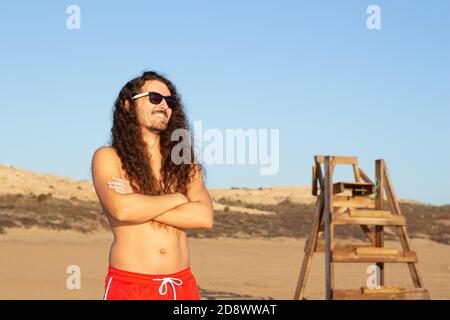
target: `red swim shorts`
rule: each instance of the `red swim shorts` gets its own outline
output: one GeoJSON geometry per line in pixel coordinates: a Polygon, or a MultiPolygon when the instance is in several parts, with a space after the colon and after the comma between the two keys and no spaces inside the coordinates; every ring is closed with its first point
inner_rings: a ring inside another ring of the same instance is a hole
{"type": "Polygon", "coordinates": [[[109,266],[105,281],[103,300],[201,300],[196,280],[194,276],[191,272],[190,266],[182,270],[175,273],[156,275],[138,273],[117,269],[109,266]]]}

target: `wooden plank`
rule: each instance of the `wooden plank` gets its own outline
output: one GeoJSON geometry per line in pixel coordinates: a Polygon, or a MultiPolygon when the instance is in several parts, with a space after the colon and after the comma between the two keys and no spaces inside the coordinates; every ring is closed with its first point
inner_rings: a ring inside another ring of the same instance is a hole
{"type": "Polygon", "coordinates": [[[322,172],[320,162],[319,164],[316,160],[314,166],[315,183],[314,182],[313,185],[313,189],[312,191],[313,195],[318,196],[319,196],[318,192],[319,192],[317,185],[318,182],[319,186],[319,189],[322,191],[324,187],[322,172]],[[315,184],[315,190],[314,188],[314,184],[315,184]]]}
{"type": "Polygon", "coordinates": [[[358,164],[353,164],[352,166],[353,168],[355,180],[357,182],[361,181],[361,177],[358,164]]]}
{"type": "MultiPolygon", "coordinates": [[[[384,226],[382,225],[376,225],[375,228],[375,243],[376,247],[381,248],[385,247],[384,246],[384,226]]],[[[385,283],[385,267],[383,262],[377,262],[376,264],[377,268],[377,272],[379,269],[379,285],[383,286],[385,283]]],[[[406,224],[406,222],[403,223],[406,224]]]]}
{"type": "Polygon", "coordinates": [[[387,210],[364,210],[350,209],[349,214],[352,217],[357,217],[376,218],[390,218],[391,216],[391,212],[387,210]]]}
{"type": "Polygon", "coordinates": [[[364,294],[361,289],[349,289],[345,290],[341,289],[334,291],[334,299],[337,300],[429,300],[430,296],[427,290],[422,288],[415,288],[413,289],[405,289],[405,291],[396,293],[380,293],[364,294]]]}
{"type": "Polygon", "coordinates": [[[386,191],[387,196],[389,203],[392,207],[394,213],[400,215],[402,214],[401,211],[391,180],[389,176],[388,170],[386,166],[383,166],[383,176],[385,184],[384,186],[386,191]]]}
{"type": "Polygon", "coordinates": [[[312,195],[317,196],[317,190],[318,192],[317,183],[317,178],[318,180],[317,174],[317,170],[316,165],[313,165],[312,170],[312,195]]]}
{"type": "Polygon", "coordinates": [[[334,196],[333,197],[333,207],[341,207],[356,208],[371,209],[375,209],[375,201],[365,196],[353,196],[336,195],[334,196]]]}
{"type": "Polygon", "coordinates": [[[370,247],[356,247],[354,252],[358,255],[395,255],[399,254],[399,250],[394,248],[390,248],[370,247]]]}
{"type": "MultiPolygon", "coordinates": [[[[334,164],[357,164],[357,157],[351,156],[333,156],[334,162],[335,160],[334,164]]],[[[315,158],[315,160],[319,163],[324,163],[327,156],[320,155],[316,155],[315,158]]]]}
{"type": "Polygon", "coordinates": [[[359,169],[360,175],[363,181],[375,185],[373,182],[364,171],[360,168],[359,169]]]}
{"type": "MultiPolygon", "coordinates": [[[[356,244],[341,242],[335,242],[333,246],[332,250],[344,251],[348,251],[352,252],[358,247],[374,247],[371,245],[356,244]]],[[[324,241],[318,241],[316,245],[315,252],[325,252],[325,245],[324,241]]]]}
{"type": "Polygon", "coordinates": [[[331,221],[332,212],[333,208],[332,201],[332,170],[333,172],[331,157],[327,156],[324,160],[325,167],[324,190],[324,214],[325,236],[325,287],[326,299],[329,300],[333,298],[332,294],[333,290],[334,276],[334,272],[332,262],[332,255],[331,251],[332,243],[333,231],[331,221]]]}
{"type": "MultiPolygon", "coordinates": [[[[390,206],[394,211],[394,213],[398,215],[402,215],[399,203],[398,202],[389,173],[388,168],[384,162],[383,170],[382,175],[383,173],[384,184],[386,193],[390,206]]],[[[418,269],[417,265],[413,263],[408,263],[408,267],[412,278],[413,283],[416,288],[423,288],[423,281],[418,269]]],[[[398,226],[398,233],[401,244],[404,251],[411,251],[411,247],[409,239],[406,228],[406,226],[398,226]]]]}
{"type": "MultiPolygon", "coordinates": [[[[377,210],[384,210],[384,194],[383,196],[384,188],[384,180],[383,176],[384,164],[384,160],[376,160],[375,163],[376,189],[375,205],[377,210]]],[[[375,228],[375,241],[376,247],[384,247],[384,227],[381,225],[377,225],[375,228]]],[[[380,273],[380,285],[384,287],[385,281],[385,272],[384,263],[380,262],[376,264],[376,266],[380,273]]],[[[400,225],[406,225],[406,222],[403,216],[396,216],[403,218],[403,223],[400,225]]],[[[391,214],[389,210],[389,217],[391,214]]]]}
{"type": "Polygon", "coordinates": [[[372,288],[362,287],[361,289],[363,294],[373,294],[392,293],[399,293],[407,291],[402,287],[386,286],[382,286],[379,288],[372,288]]]}
{"type": "Polygon", "coordinates": [[[318,164],[316,164],[317,174],[317,179],[319,183],[320,190],[322,191],[324,188],[324,184],[322,170],[321,166],[318,164]]]}
{"type": "Polygon", "coordinates": [[[345,207],[342,207],[338,208],[335,212],[339,214],[341,214],[348,210],[350,208],[345,207]]]}
{"type": "Polygon", "coordinates": [[[361,217],[353,217],[346,213],[338,214],[340,213],[334,213],[332,223],[336,225],[363,225],[398,226],[406,225],[406,221],[404,216],[400,216],[394,215],[388,218],[383,218],[361,217]]]}
{"type": "Polygon", "coordinates": [[[294,295],[294,300],[300,300],[304,299],[304,295],[306,287],[307,280],[310,270],[313,256],[314,252],[317,242],[318,233],[323,215],[324,201],[324,197],[321,192],[321,196],[318,197],[316,203],[316,210],[312,228],[305,249],[305,255],[303,259],[302,265],[294,295]]]}
{"type": "Polygon", "coordinates": [[[345,192],[347,190],[351,191],[353,196],[360,195],[369,195],[373,193],[373,184],[372,184],[365,182],[337,182],[333,184],[333,194],[337,194],[345,192]]]}
{"type": "MultiPolygon", "coordinates": [[[[332,184],[333,179],[332,178],[334,174],[335,164],[336,166],[336,161],[334,156],[330,157],[331,164],[330,169],[331,183],[331,187],[333,183],[332,184]]],[[[332,192],[331,195],[332,197],[332,192]]],[[[330,190],[332,190],[331,188],[330,190]]]]}
{"type": "Polygon", "coordinates": [[[360,225],[361,229],[362,229],[373,246],[375,246],[375,238],[371,231],[367,226],[368,225],[360,225]]]}
{"type": "Polygon", "coordinates": [[[389,255],[385,254],[362,255],[358,255],[354,252],[340,251],[335,250],[332,255],[332,262],[343,263],[343,262],[356,263],[372,263],[381,262],[398,263],[417,262],[417,257],[416,252],[412,251],[408,252],[403,252],[396,254],[389,255]]]}

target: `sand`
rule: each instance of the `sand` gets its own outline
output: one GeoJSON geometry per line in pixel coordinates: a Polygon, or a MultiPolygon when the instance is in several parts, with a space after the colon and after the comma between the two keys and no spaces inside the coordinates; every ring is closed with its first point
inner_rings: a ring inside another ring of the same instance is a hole
{"type": "MultiPolygon", "coordinates": [[[[44,174],[0,164],[0,194],[4,206],[0,212],[0,228],[3,224],[5,233],[0,233],[0,299],[101,299],[108,262],[109,247],[112,240],[112,233],[101,228],[93,228],[100,224],[97,198],[91,180],[78,181],[50,174],[44,174]],[[81,289],[67,289],[66,281],[69,276],[66,271],[71,264],[81,268],[81,289]],[[75,231],[90,231],[102,230],[87,234],[75,231]]],[[[275,186],[271,188],[255,188],[209,189],[214,201],[214,211],[222,213],[222,218],[206,237],[190,238],[191,266],[198,283],[202,299],[293,299],[302,260],[305,238],[284,237],[287,233],[282,231],[283,238],[273,235],[267,238],[260,238],[249,232],[232,238],[225,231],[245,225],[251,230],[266,228],[268,232],[285,226],[272,217],[279,215],[287,219],[299,218],[296,211],[307,210],[301,205],[308,205],[314,202],[310,186],[275,186]]],[[[448,207],[435,207],[404,199],[402,203],[419,204],[420,214],[409,213],[416,210],[411,206],[404,207],[408,215],[410,232],[416,235],[411,242],[419,257],[419,268],[432,299],[450,299],[450,247],[448,243],[448,207]],[[443,234],[443,238],[435,237],[440,243],[430,240],[432,236],[443,234]],[[423,233],[423,239],[417,236],[423,233]]],[[[336,288],[357,288],[365,284],[367,278],[366,269],[369,264],[341,264],[335,268],[336,288]]],[[[306,291],[306,298],[319,299],[324,298],[324,254],[317,254],[314,259],[306,291]]],[[[406,264],[386,264],[386,284],[412,287],[412,282],[406,264]]],[[[295,228],[305,227],[305,223],[296,219],[295,228]]],[[[399,246],[387,240],[386,246],[399,246]]],[[[309,224],[301,235],[308,234],[309,224]]],[[[287,223],[292,226],[293,220],[287,223]]]]}
{"type": "MultiPolygon", "coordinates": [[[[101,299],[103,294],[103,285],[107,266],[109,245],[112,239],[111,233],[104,231],[86,235],[71,231],[54,231],[34,227],[29,229],[19,228],[9,229],[7,234],[0,235],[1,268],[0,279],[0,299],[101,299]],[[81,289],[66,289],[67,269],[69,265],[78,265],[81,269],[81,289]]],[[[292,299],[293,297],[303,255],[304,239],[285,238],[263,239],[243,239],[222,238],[218,239],[189,239],[192,270],[198,282],[202,299],[292,299]]],[[[450,246],[422,239],[412,239],[412,246],[418,253],[420,262],[419,267],[426,285],[430,292],[432,299],[450,299],[450,246]]],[[[343,264],[336,267],[335,275],[337,288],[357,288],[364,284],[368,275],[364,264],[343,264]]],[[[310,277],[308,281],[306,296],[311,299],[323,299],[324,271],[323,254],[317,254],[314,259],[310,277]]],[[[386,282],[411,288],[412,284],[406,264],[387,264],[386,282]]],[[[395,246],[388,241],[385,246],[395,246]]]]}

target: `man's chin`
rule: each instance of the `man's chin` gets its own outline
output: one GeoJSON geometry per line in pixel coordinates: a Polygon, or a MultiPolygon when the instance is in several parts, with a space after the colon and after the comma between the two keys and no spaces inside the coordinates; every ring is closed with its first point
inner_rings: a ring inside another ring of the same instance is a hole
{"type": "Polygon", "coordinates": [[[146,128],[148,129],[148,130],[159,133],[164,132],[167,128],[167,126],[150,126],[146,128]]]}

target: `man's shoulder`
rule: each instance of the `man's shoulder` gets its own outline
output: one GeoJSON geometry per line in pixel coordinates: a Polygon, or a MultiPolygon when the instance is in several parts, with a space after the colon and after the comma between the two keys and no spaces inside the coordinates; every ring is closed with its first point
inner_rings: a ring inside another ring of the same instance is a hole
{"type": "Polygon", "coordinates": [[[98,160],[105,161],[112,161],[117,164],[119,158],[117,153],[115,149],[111,146],[101,146],[95,150],[92,160],[94,161],[98,160]]]}

